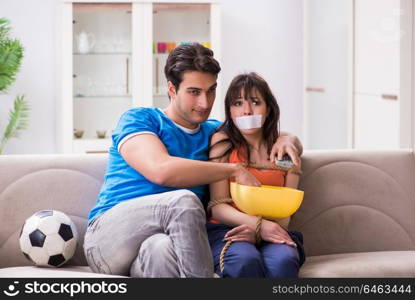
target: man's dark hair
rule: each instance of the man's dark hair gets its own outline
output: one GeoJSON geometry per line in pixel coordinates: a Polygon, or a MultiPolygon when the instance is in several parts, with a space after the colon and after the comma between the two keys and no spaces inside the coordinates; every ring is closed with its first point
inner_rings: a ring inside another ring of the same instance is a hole
{"type": "Polygon", "coordinates": [[[183,73],[189,71],[197,71],[211,74],[217,76],[221,69],[219,63],[213,56],[213,51],[205,47],[198,43],[191,43],[177,46],[168,56],[164,70],[167,81],[171,81],[177,91],[183,79],[183,73]]]}

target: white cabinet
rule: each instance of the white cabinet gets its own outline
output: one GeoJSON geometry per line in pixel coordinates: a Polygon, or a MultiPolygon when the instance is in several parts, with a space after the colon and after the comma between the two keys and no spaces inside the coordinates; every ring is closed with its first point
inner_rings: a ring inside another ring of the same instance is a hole
{"type": "Polygon", "coordinates": [[[385,149],[411,147],[412,132],[411,123],[412,116],[411,105],[411,64],[413,53],[412,38],[413,0],[309,0],[305,2],[305,49],[305,75],[304,120],[305,147],[309,149],[355,148],[360,149],[385,149]]]}
{"type": "MultiPolygon", "coordinates": [[[[79,1],[62,1],[61,30],[61,95],[58,103],[57,120],[57,152],[70,153],[106,152],[111,143],[111,134],[121,114],[126,110],[132,107],[142,106],[163,108],[169,104],[164,73],[164,66],[169,52],[181,43],[200,42],[214,51],[216,59],[220,60],[219,37],[220,20],[219,5],[208,1],[104,1],[79,1]]],[[[214,107],[211,117],[222,118],[219,107],[214,107]]]]}
{"type": "Polygon", "coordinates": [[[170,103],[167,94],[167,83],[164,74],[164,68],[166,60],[168,56],[168,52],[180,43],[186,43],[192,41],[197,41],[208,47],[211,47],[210,36],[210,4],[176,4],[156,3],[153,7],[153,100],[153,105],[157,107],[165,107],[170,103]]]}
{"type": "Polygon", "coordinates": [[[397,94],[399,90],[400,71],[400,44],[403,33],[400,24],[400,19],[403,13],[400,9],[400,0],[359,0],[355,2],[355,92],[360,93],[376,95],[387,94],[397,94]]]}
{"type": "Polygon", "coordinates": [[[349,146],[351,137],[350,118],[351,114],[352,58],[353,31],[352,20],[352,0],[311,0],[305,2],[305,20],[304,24],[305,56],[304,62],[305,66],[304,75],[305,92],[304,99],[304,117],[305,148],[310,149],[345,148],[349,146]]]}
{"type": "Polygon", "coordinates": [[[74,3],[72,7],[73,23],[72,45],[73,89],[72,95],[73,131],[72,152],[101,151],[109,148],[111,131],[115,126],[121,113],[132,106],[131,83],[132,30],[132,5],[120,3],[100,3],[94,4],[74,3]]]}
{"type": "Polygon", "coordinates": [[[355,109],[355,149],[392,149],[404,146],[401,141],[401,82],[403,78],[401,74],[401,61],[406,58],[401,56],[401,48],[408,36],[401,24],[405,14],[402,5],[405,1],[397,0],[360,0],[355,2],[355,87],[354,91],[355,109]]]}
{"type": "Polygon", "coordinates": [[[399,148],[399,107],[395,101],[386,100],[376,95],[368,95],[356,94],[355,97],[356,106],[355,123],[356,128],[355,143],[357,149],[378,149],[399,148]]]}

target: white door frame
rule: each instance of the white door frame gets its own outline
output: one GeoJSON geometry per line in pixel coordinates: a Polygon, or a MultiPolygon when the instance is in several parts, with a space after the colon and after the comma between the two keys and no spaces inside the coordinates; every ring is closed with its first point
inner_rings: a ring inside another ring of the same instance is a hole
{"type": "Polygon", "coordinates": [[[413,121],[415,114],[413,102],[415,80],[414,73],[415,75],[414,45],[415,23],[414,25],[415,6],[412,0],[401,0],[400,3],[402,16],[401,21],[401,27],[402,37],[400,45],[400,88],[399,98],[400,106],[400,148],[413,148],[415,139],[415,124],[413,121]]]}

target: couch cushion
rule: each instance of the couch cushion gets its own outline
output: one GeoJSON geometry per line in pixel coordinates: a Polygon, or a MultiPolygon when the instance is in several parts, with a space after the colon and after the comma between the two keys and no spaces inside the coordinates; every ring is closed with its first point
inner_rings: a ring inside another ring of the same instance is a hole
{"type": "Polygon", "coordinates": [[[27,266],[25,267],[18,267],[4,268],[0,269],[0,277],[10,277],[8,278],[17,277],[54,277],[52,278],[61,277],[74,277],[78,278],[87,277],[123,277],[125,276],[120,276],[101,274],[93,273],[91,269],[87,266],[66,266],[59,268],[43,268],[32,266],[27,266]]]}
{"type": "Polygon", "coordinates": [[[0,155],[0,218],[1,222],[0,233],[0,268],[29,265],[31,264],[21,253],[18,240],[22,225],[27,218],[37,211],[47,209],[53,209],[62,211],[70,217],[76,225],[79,236],[79,242],[74,256],[67,265],[87,265],[86,260],[82,249],[84,234],[86,230],[87,217],[91,208],[95,203],[102,182],[108,156],[99,154],[89,155],[83,155],[0,155]]]}
{"type": "Polygon", "coordinates": [[[378,252],[351,253],[343,254],[338,254],[315,256],[308,257],[305,263],[300,270],[299,277],[327,277],[331,278],[336,277],[362,278],[379,277],[415,277],[415,251],[382,251],[378,252]]]}
{"type": "Polygon", "coordinates": [[[415,208],[415,162],[413,150],[375,151],[329,150],[331,151],[309,151],[305,153],[302,160],[304,173],[301,179],[299,189],[305,191],[303,203],[291,220],[290,229],[303,232],[304,238],[305,253],[310,256],[345,253],[380,251],[415,251],[415,220],[414,216],[415,208]]]}

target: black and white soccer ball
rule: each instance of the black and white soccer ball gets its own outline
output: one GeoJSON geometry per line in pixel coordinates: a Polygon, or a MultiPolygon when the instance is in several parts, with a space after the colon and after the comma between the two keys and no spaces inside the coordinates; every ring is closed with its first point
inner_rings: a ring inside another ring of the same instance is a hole
{"type": "Polygon", "coordinates": [[[37,212],[26,220],[21,231],[19,241],[21,250],[26,257],[37,266],[60,267],[70,259],[75,253],[78,237],[76,226],[68,216],[62,212],[55,210],[42,210],[37,212]]]}

